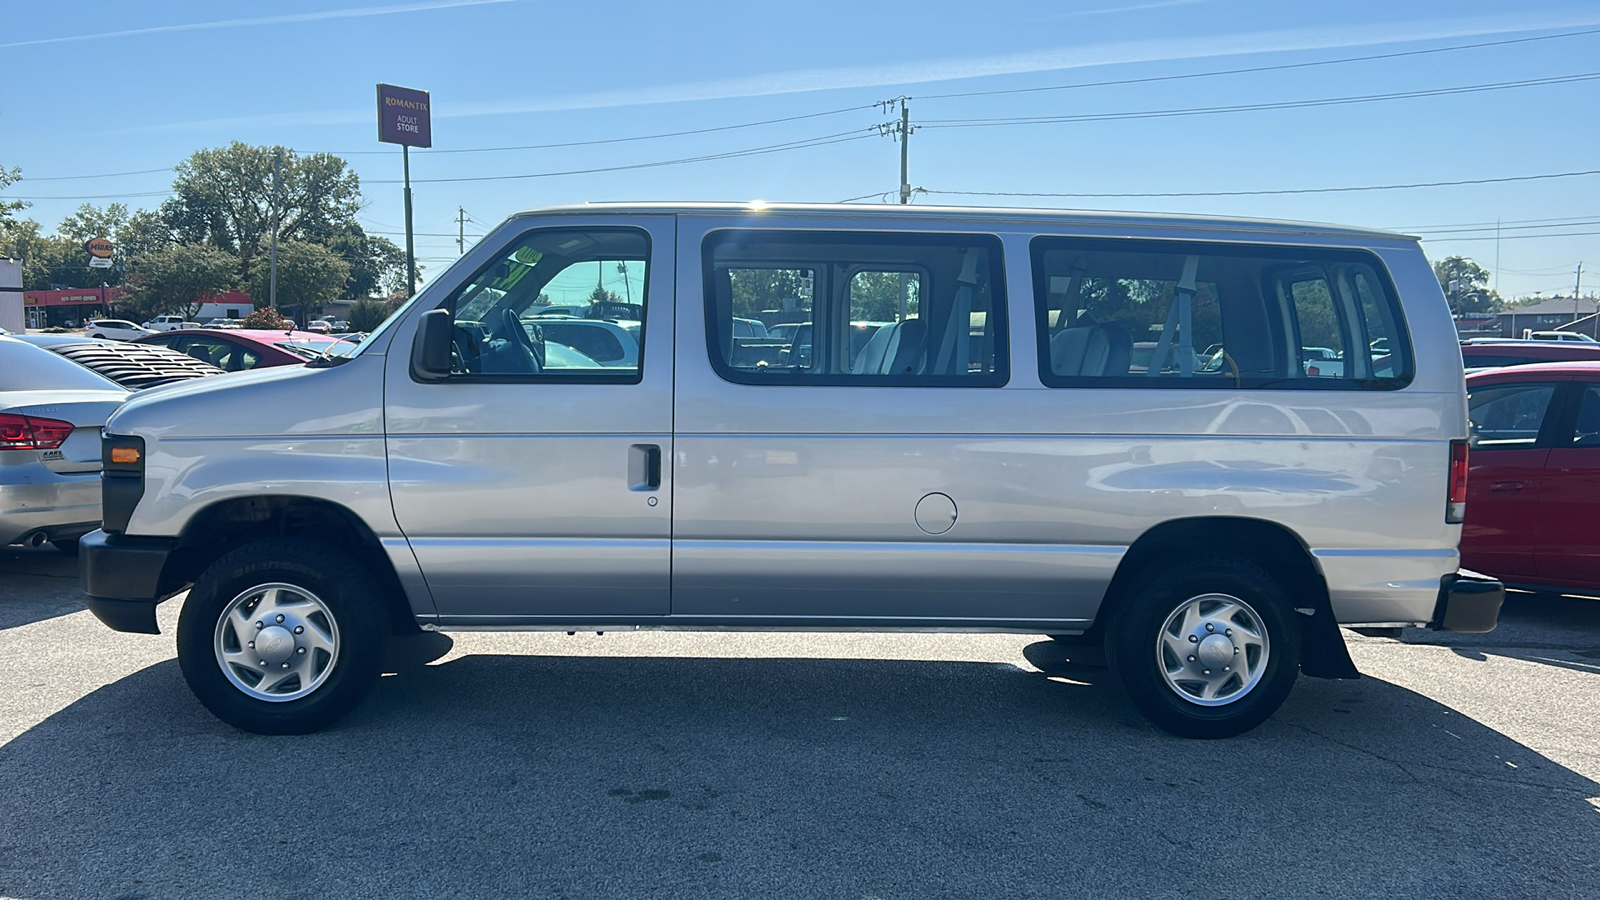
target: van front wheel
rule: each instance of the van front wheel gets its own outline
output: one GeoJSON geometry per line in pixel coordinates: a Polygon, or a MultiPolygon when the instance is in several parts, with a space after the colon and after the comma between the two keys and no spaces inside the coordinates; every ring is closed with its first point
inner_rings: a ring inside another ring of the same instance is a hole
{"type": "Polygon", "coordinates": [[[1209,557],[1184,561],[1134,587],[1107,634],[1107,660],[1121,679],[1135,705],[1156,725],[1180,737],[1228,738],[1250,730],[1272,715],[1286,698],[1299,672],[1300,638],[1287,593],[1266,571],[1247,561],[1231,557],[1209,557]]]}
{"type": "Polygon", "coordinates": [[[355,707],[369,690],[381,666],[385,620],[373,581],[355,559],[338,550],[294,538],[273,538],[253,542],[220,558],[202,573],[183,604],[177,634],[179,666],[193,693],[209,711],[235,728],[261,734],[301,734],[325,728],[355,707]]]}

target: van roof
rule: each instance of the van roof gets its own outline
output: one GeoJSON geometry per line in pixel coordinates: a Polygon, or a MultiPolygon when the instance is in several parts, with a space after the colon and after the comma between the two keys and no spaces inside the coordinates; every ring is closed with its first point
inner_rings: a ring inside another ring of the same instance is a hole
{"type": "Polygon", "coordinates": [[[1407,241],[1419,241],[1418,237],[1388,230],[1284,220],[1182,214],[1050,209],[872,204],[750,202],[604,202],[535,208],[516,215],[521,216],[557,214],[632,213],[663,214],[731,214],[755,212],[798,213],[856,219],[919,217],[959,217],[970,221],[1013,222],[1041,222],[1087,226],[1136,225],[1145,229],[1166,227],[1193,230],[1226,230],[1278,234],[1317,235],[1407,241]]]}

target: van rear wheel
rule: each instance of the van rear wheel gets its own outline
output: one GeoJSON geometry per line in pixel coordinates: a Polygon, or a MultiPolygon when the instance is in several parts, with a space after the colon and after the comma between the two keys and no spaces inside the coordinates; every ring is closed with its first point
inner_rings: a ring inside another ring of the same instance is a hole
{"type": "Polygon", "coordinates": [[[253,542],[220,558],[203,572],[191,590],[180,615],[177,636],[179,665],[193,693],[209,711],[235,728],[261,734],[302,734],[325,728],[353,709],[369,691],[381,664],[386,620],[372,578],[355,559],[336,549],[293,538],[273,538],[253,542]]]}
{"type": "Polygon", "coordinates": [[[1275,712],[1290,692],[1299,670],[1300,638],[1288,594],[1269,573],[1252,563],[1233,557],[1218,556],[1184,560],[1133,587],[1107,635],[1107,657],[1137,707],[1156,725],[1178,736],[1201,738],[1233,737],[1257,726],[1275,712]]]}

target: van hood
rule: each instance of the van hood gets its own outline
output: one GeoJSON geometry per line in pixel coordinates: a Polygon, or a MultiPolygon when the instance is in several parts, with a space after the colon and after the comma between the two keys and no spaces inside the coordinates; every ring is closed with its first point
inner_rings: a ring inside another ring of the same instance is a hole
{"type": "Polygon", "coordinates": [[[361,357],[330,367],[281,366],[196,379],[139,392],[123,405],[106,424],[107,433],[142,436],[148,439],[260,437],[294,435],[370,435],[382,433],[382,389],[383,357],[361,357]]]}

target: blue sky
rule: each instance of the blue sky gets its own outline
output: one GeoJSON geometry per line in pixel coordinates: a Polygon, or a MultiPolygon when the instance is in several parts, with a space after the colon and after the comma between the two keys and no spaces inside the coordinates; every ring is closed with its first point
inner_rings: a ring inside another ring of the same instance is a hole
{"type": "Polygon", "coordinates": [[[9,4],[0,38],[0,164],[24,170],[9,196],[37,198],[27,213],[51,228],[82,202],[156,206],[172,180],[167,169],[198,149],[240,141],[340,153],[363,178],[365,227],[402,243],[399,148],[376,143],[374,84],[381,81],[432,92],[434,149],[412,153],[418,255],[433,274],[454,258],[457,207],[466,208],[468,240],[520,208],[595,200],[840,200],[896,190],[899,147],[869,129],[890,117],[870,104],[906,94],[912,98],[911,183],[930,191],[916,202],[1172,211],[1304,219],[1423,232],[1430,258],[1463,253],[1494,269],[1503,295],[1571,293],[1576,263],[1587,259],[1584,293],[1600,285],[1600,175],[1395,190],[1221,196],[1093,197],[1080,195],[1294,190],[1491,179],[1600,170],[1600,80],[1580,78],[1600,73],[1600,4],[1535,0],[1513,6],[1484,0],[1294,4],[1253,0],[1100,0],[767,4],[752,2],[567,4],[543,0],[291,1],[272,3],[9,4]],[[969,120],[1105,115],[1344,98],[1576,77],[1580,80],[1380,101],[1196,115],[994,125],[969,120]],[[576,175],[548,175],[816,141],[807,147],[715,161],[576,175]],[[670,138],[544,149],[484,150],[632,137],[803,116],[792,121],[670,138]],[[1409,56],[1213,77],[1146,79],[1388,54],[1409,56]],[[1075,194],[1071,197],[979,196],[958,191],[1075,194]],[[1145,79],[1144,83],[1024,90],[1145,79]],[[1498,46],[1416,53],[1495,41],[1498,46]],[[478,182],[435,179],[535,176],[478,182]]]}

